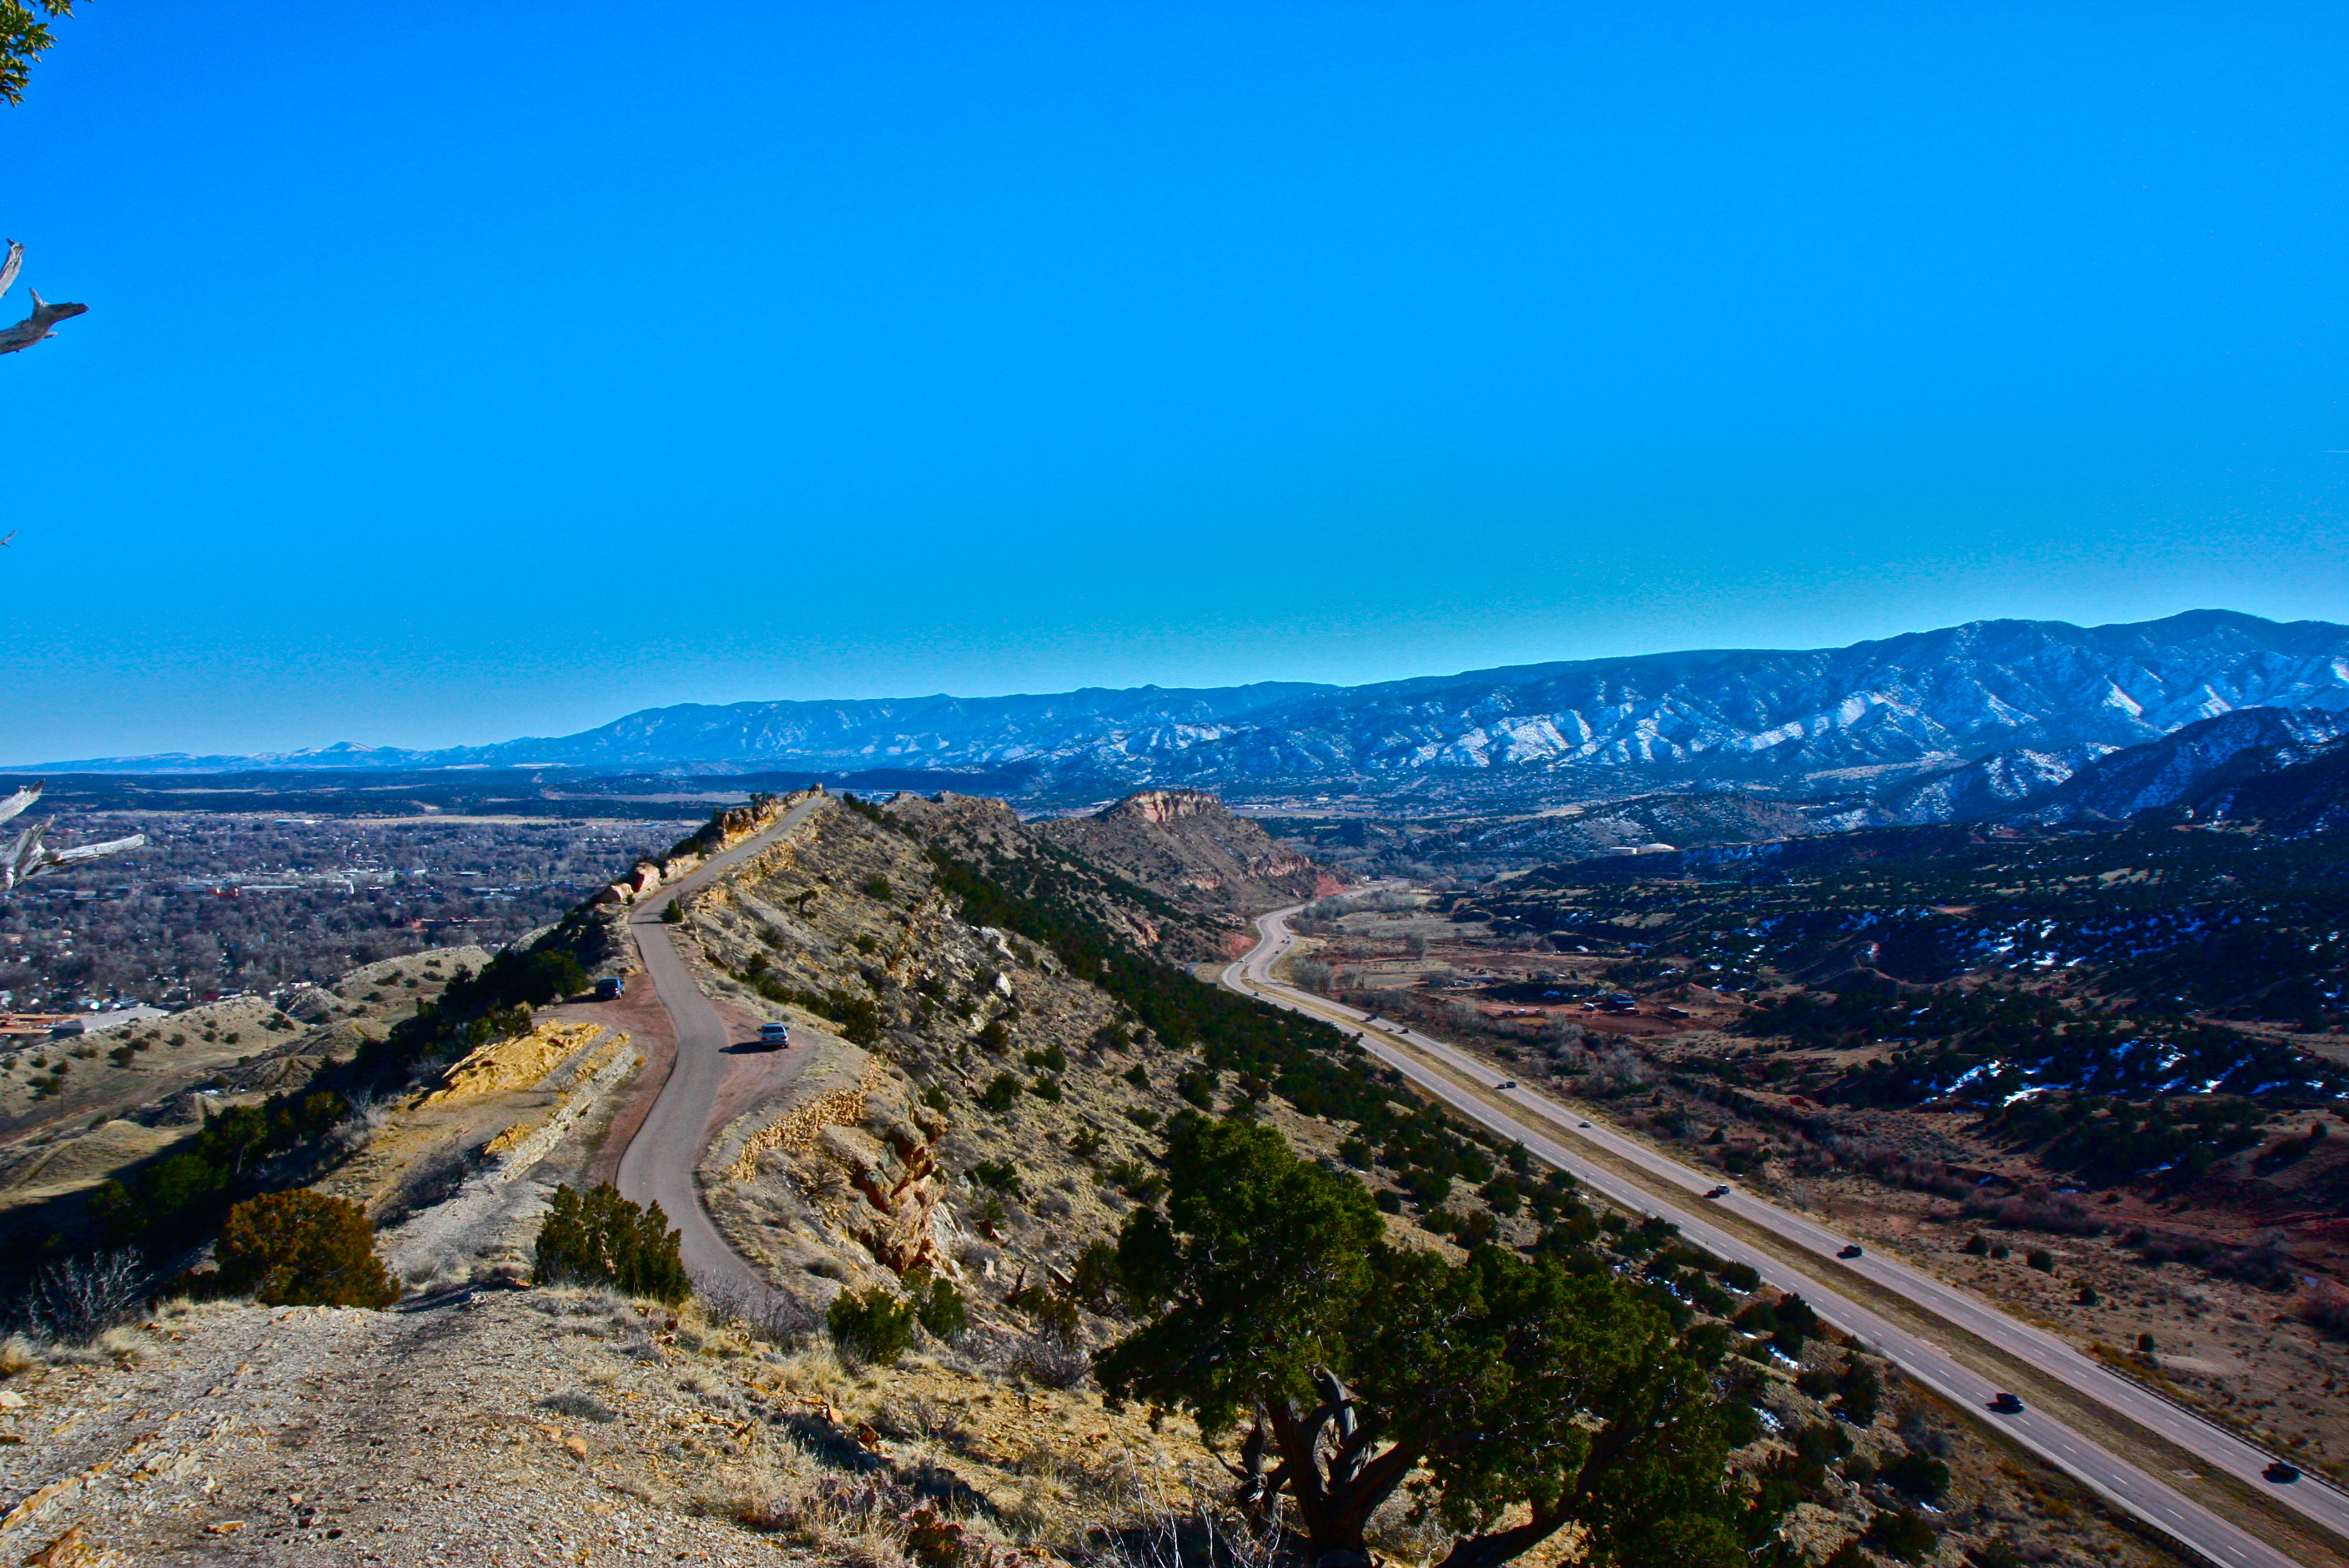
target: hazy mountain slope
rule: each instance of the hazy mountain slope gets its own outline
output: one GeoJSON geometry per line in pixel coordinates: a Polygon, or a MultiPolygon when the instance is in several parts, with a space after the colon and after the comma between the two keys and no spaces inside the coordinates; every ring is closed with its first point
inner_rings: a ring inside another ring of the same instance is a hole
{"type": "Polygon", "coordinates": [[[1146,790],[1132,795],[1098,813],[1034,824],[1042,837],[1173,900],[1195,905],[1254,913],[1315,895],[1321,872],[1310,859],[1276,842],[1256,823],[1233,815],[1215,795],[1191,790],[1146,790]]]}
{"type": "MultiPolygon", "coordinates": [[[[289,765],[522,766],[716,771],[747,767],[1033,769],[1039,779],[1209,785],[1257,780],[1341,779],[1392,782],[1433,774],[1586,779],[1597,788],[1626,768],[1674,779],[1830,779],[1957,765],[2000,752],[2137,746],[2198,721],[2251,707],[2349,709],[2349,627],[2321,622],[2282,624],[2221,611],[2195,611],[2157,622],[2084,628],[2059,622],[1988,621],[1827,650],[1713,650],[1528,665],[1343,688],[1278,683],[1211,690],[1089,690],[1054,696],[688,706],[644,711],[576,736],[432,752],[334,748],[284,760],[289,765]]],[[[71,766],[120,770],[137,764],[119,760],[71,766]]]]}
{"type": "Polygon", "coordinates": [[[1810,819],[1795,808],[1766,797],[1724,792],[1657,794],[1564,810],[1534,817],[1485,822],[1415,841],[1409,851],[1413,859],[1445,868],[1464,862],[1516,863],[1531,859],[1571,859],[1660,842],[1680,847],[1750,842],[1803,835],[1818,830],[1810,819]]]}
{"type": "Polygon", "coordinates": [[[2159,739],[2104,756],[2031,802],[2016,816],[2041,821],[2118,820],[2144,810],[2186,803],[2209,791],[2221,778],[2262,771],[2302,759],[2302,748],[2333,739],[2349,728],[2349,717],[2331,710],[2261,707],[2220,716],[2191,725],[2159,739]]]}
{"type": "Polygon", "coordinates": [[[1975,820],[2008,812],[2068,781],[2082,769],[2117,749],[2103,743],[2090,742],[2057,750],[2042,750],[2022,748],[1998,752],[1956,769],[1900,783],[1869,806],[1837,814],[1830,825],[1847,828],[1878,825],[1909,825],[1975,820]]]}
{"type": "Polygon", "coordinates": [[[2241,758],[2217,772],[2189,804],[2195,817],[2206,820],[2256,820],[2271,831],[2293,835],[2349,828],[2349,736],[2319,746],[2280,748],[2266,755],[2241,758]]]}

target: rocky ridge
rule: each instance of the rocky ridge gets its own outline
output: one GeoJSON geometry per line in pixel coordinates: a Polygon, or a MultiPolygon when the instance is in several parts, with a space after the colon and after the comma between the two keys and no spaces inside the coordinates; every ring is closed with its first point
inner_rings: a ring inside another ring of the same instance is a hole
{"type": "MultiPolygon", "coordinates": [[[[936,769],[1029,769],[1040,788],[1109,780],[1131,786],[1233,786],[1344,780],[1391,789],[1415,779],[1503,778],[1559,789],[1620,789],[1626,770],[1651,779],[1851,788],[1894,775],[1946,769],[2000,752],[2137,745],[2206,718],[2250,707],[2349,708],[2349,627],[2317,622],[2282,624],[2223,611],[2196,611],[2153,622],[2085,628],[2060,622],[1994,620],[1822,650],[1708,650],[1524,665],[1340,688],[1285,682],[1210,690],[1083,691],[1055,696],[685,706],[641,712],[575,736],[438,751],[363,750],[239,760],[242,766],[521,766],[644,770],[936,769]]],[[[115,758],[58,766],[88,772],[191,766],[188,759],[115,758]]]]}
{"type": "Polygon", "coordinates": [[[1188,789],[1141,790],[1092,815],[1055,819],[1036,825],[1042,837],[1175,902],[1234,913],[1259,911],[1316,895],[1328,874],[1308,856],[1277,842],[1259,825],[1232,813],[1216,795],[1188,789]]]}

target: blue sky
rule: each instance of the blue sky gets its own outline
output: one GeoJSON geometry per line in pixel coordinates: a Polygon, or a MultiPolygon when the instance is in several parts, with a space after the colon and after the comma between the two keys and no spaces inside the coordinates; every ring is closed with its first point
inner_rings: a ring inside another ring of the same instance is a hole
{"type": "Polygon", "coordinates": [[[1214,4],[486,4],[471,6],[91,0],[0,126],[8,170],[0,228],[29,246],[25,284],[93,308],[0,369],[12,427],[4,510],[10,759],[362,742],[430,746],[570,731],[658,702],[1397,677],[1492,664],[1706,645],[1822,645],[1996,614],[2110,622],[2210,604],[2283,617],[2349,618],[2343,95],[2349,15],[2340,5],[1214,4]]]}

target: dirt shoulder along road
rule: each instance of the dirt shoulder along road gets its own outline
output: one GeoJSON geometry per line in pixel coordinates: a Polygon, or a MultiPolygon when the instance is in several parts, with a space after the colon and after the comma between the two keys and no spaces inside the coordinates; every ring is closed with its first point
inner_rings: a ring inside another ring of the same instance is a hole
{"type": "Polygon", "coordinates": [[[680,1253],[688,1274],[704,1294],[731,1295],[748,1303],[764,1299],[771,1292],[763,1278],[725,1242],[701,1204],[695,1176],[726,1075],[728,1050],[738,1039],[704,993],[660,914],[672,899],[697,893],[791,834],[819,810],[835,809],[832,798],[819,794],[792,809],[777,825],[719,855],[633,911],[628,921],[642,964],[671,1023],[675,1041],[674,1058],[657,1098],[619,1159],[617,1187],[624,1196],[640,1204],[657,1202],[680,1235],[680,1253]]]}
{"type": "Polygon", "coordinates": [[[2349,1498],[2311,1476],[2282,1489],[2261,1479],[2269,1456],[2118,1377],[2067,1345],[1962,1291],[1888,1258],[1836,1259],[1847,1240],[1807,1219],[1738,1191],[1708,1202],[1715,1176],[1692,1170],[1500,1075],[1459,1051],[1408,1027],[1274,981],[1269,969],[1294,939],[1286,925],[1302,905],[1259,917],[1257,944],[1221,974],[1226,987],[1323,1018],[1355,1033],[1372,1056],[1458,1110],[1627,1207],[1674,1222],[1692,1241],[1753,1266],[1775,1288],[1800,1292],[1825,1319],[1982,1420],[1996,1435],[2038,1454],[2126,1511],[2225,1568],[2306,1568],[2314,1563],[2349,1563],[2349,1498]],[[2033,1397],[2019,1414],[1988,1415],[1992,1394],[2022,1387],[2033,1397]]]}

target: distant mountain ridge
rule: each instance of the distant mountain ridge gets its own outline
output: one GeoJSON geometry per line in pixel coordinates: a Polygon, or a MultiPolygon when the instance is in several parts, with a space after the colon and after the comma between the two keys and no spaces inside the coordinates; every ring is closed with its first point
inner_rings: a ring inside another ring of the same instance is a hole
{"type": "MultiPolygon", "coordinates": [[[[688,705],[645,710],[577,735],[429,751],[339,746],[282,757],[111,758],[47,764],[49,771],[159,771],[233,768],[558,766],[593,770],[723,772],[781,768],[1030,769],[1040,783],[1227,787],[1289,780],[1392,785],[1423,777],[1538,779],[1609,789],[1627,770],[1648,781],[1876,789],[1910,776],[1947,773],[2006,753],[2008,761],[1943,789],[2015,799],[2064,779],[2105,752],[2153,741],[2189,725],[2251,707],[2349,712],[2349,627],[2204,610],[2146,623],[2085,628],[2060,622],[1993,620],[1824,650],[1707,650],[1525,665],[1345,687],[1291,682],[1205,689],[1090,689],[1059,695],[688,705]]],[[[1944,810],[1971,810],[1952,793],[1944,810]]]]}

